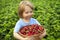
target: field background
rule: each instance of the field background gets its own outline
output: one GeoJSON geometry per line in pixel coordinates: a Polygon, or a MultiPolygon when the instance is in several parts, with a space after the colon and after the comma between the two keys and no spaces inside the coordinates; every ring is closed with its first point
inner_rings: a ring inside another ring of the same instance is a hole
{"type": "MultiPolygon", "coordinates": [[[[34,10],[34,14],[33,18],[36,18],[40,23],[40,24],[44,26],[45,29],[46,27],[47,33],[47,37],[42,39],[43,40],[60,40],[60,0],[29,0],[34,4],[35,8],[34,10]]],[[[16,40],[13,36],[13,30],[16,23],[19,19],[18,14],[17,16],[18,4],[19,4],[21,0],[0,0],[0,40],[16,40]]]]}

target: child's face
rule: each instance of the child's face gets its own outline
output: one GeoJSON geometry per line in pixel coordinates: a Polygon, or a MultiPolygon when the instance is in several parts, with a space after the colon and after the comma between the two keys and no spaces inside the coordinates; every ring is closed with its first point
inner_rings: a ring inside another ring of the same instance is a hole
{"type": "Polygon", "coordinates": [[[25,6],[25,11],[23,13],[23,18],[31,19],[30,18],[32,17],[33,13],[32,11],[33,11],[29,6],[25,6]]]}

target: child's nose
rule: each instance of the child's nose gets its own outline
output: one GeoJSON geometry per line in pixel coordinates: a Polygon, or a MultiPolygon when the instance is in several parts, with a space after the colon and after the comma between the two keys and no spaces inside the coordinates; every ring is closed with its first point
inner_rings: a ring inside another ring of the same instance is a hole
{"type": "Polygon", "coordinates": [[[31,13],[28,13],[28,15],[31,15],[31,13]]]}
{"type": "Polygon", "coordinates": [[[32,15],[34,13],[29,12],[29,15],[32,15]]]}

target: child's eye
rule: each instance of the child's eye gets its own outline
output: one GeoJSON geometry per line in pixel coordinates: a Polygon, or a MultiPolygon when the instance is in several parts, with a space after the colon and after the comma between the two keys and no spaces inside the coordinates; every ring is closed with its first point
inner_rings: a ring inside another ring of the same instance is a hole
{"type": "Polygon", "coordinates": [[[31,11],[29,12],[25,12],[26,14],[31,13],[33,12],[31,11]]]}
{"type": "Polygon", "coordinates": [[[29,12],[32,13],[32,11],[29,12]]]}
{"type": "Polygon", "coordinates": [[[29,12],[26,12],[27,15],[29,12]]]}

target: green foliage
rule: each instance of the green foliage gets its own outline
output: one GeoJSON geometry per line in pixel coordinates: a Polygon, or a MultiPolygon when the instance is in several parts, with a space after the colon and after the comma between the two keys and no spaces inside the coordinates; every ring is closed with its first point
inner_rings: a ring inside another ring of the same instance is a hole
{"type": "MultiPolygon", "coordinates": [[[[60,0],[30,0],[34,5],[35,7],[34,12],[34,16],[33,17],[37,19],[40,23],[42,25],[46,28],[47,32],[48,37],[47,35],[47,37],[42,39],[43,40],[60,40],[60,0]]],[[[19,18],[18,17],[17,13],[18,9],[18,5],[20,2],[20,0],[0,0],[0,40],[15,40],[15,38],[13,36],[13,30],[15,25],[19,18]]]]}

